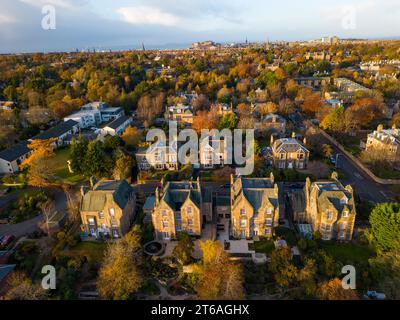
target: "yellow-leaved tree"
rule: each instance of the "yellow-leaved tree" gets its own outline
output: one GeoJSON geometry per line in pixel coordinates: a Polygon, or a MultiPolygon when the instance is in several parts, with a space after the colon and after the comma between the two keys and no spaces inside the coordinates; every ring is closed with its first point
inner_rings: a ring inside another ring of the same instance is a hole
{"type": "Polygon", "coordinates": [[[54,180],[54,172],[49,164],[49,160],[55,156],[54,149],[53,145],[56,139],[50,139],[46,140],[34,140],[27,146],[31,150],[31,154],[21,165],[22,169],[28,168],[28,184],[35,187],[47,187],[53,184],[54,180]]]}
{"type": "Polygon", "coordinates": [[[99,275],[97,283],[97,289],[100,295],[103,299],[116,300],[126,300],[142,286],[143,282],[143,276],[140,269],[142,253],[140,243],[140,234],[137,228],[135,228],[124,237],[124,238],[119,241],[109,245],[102,265],[99,271],[99,275]]]}
{"type": "Polygon", "coordinates": [[[233,262],[228,257],[220,243],[209,240],[200,244],[200,247],[203,255],[201,263],[194,268],[197,279],[195,287],[198,299],[203,300],[239,300],[244,299],[245,295],[243,284],[243,271],[241,265],[233,262]]]}

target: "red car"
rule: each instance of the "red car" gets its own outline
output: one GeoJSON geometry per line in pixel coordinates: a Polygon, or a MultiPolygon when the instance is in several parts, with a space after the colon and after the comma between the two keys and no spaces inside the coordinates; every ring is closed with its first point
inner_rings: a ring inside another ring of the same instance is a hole
{"type": "Polygon", "coordinates": [[[4,236],[1,240],[0,244],[0,248],[4,248],[10,244],[15,238],[15,236],[11,235],[8,235],[4,236]]]}

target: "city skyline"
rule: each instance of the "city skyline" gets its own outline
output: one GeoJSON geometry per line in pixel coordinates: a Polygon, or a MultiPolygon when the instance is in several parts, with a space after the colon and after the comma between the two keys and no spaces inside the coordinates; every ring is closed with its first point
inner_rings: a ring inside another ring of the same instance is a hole
{"type": "Polygon", "coordinates": [[[0,53],[67,51],[89,48],[97,48],[118,50],[139,48],[143,42],[150,48],[164,49],[183,48],[196,41],[211,40],[225,43],[243,41],[247,38],[251,42],[309,40],[336,35],[342,38],[358,38],[379,39],[398,38],[400,3],[392,0],[378,1],[374,0],[362,1],[338,1],[333,6],[327,1],[307,1],[307,3],[296,3],[292,1],[282,1],[278,4],[267,1],[221,1],[217,3],[206,1],[157,1],[123,0],[119,1],[63,0],[21,0],[15,1],[3,0],[0,18],[0,53]],[[54,6],[56,21],[54,30],[44,30],[41,23],[46,14],[41,11],[45,5],[54,6]]]}

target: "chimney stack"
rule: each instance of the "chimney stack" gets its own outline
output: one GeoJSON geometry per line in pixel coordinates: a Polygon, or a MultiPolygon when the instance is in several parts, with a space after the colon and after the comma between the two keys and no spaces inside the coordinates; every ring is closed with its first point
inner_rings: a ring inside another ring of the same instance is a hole
{"type": "Polygon", "coordinates": [[[377,128],[378,133],[379,132],[383,131],[384,128],[382,124],[379,124],[377,128]]]}
{"type": "Polygon", "coordinates": [[[90,182],[90,185],[92,190],[94,190],[94,188],[97,182],[97,179],[93,176],[89,178],[90,182]]]}

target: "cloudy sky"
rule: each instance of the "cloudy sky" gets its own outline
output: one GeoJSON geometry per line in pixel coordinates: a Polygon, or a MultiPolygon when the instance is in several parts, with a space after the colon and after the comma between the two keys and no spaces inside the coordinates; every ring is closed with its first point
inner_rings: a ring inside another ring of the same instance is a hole
{"type": "Polygon", "coordinates": [[[0,0],[0,52],[21,52],[71,50],[89,48],[137,48],[142,42],[149,47],[172,47],[185,46],[195,41],[212,40],[223,42],[243,41],[248,37],[249,41],[284,40],[307,40],[332,35],[343,37],[382,38],[400,37],[400,0],[394,0],[272,0],[90,0],[0,0]],[[48,11],[44,13],[42,8],[48,4],[55,8],[55,30],[43,30],[42,21],[48,11]]]}

